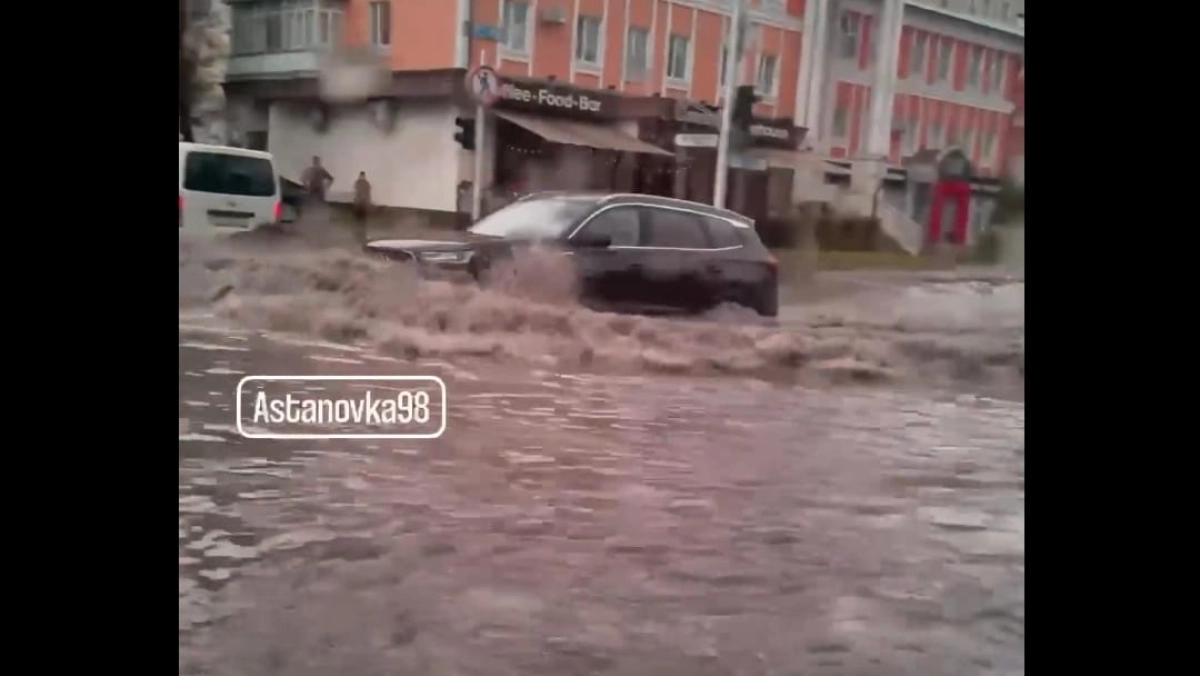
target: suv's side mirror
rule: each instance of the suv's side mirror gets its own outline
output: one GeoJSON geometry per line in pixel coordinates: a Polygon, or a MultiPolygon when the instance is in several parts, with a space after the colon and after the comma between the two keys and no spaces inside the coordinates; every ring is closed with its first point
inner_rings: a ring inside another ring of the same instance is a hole
{"type": "Polygon", "coordinates": [[[589,235],[585,233],[575,241],[578,246],[586,248],[597,248],[599,249],[611,247],[611,237],[607,235],[597,234],[589,235]]]}

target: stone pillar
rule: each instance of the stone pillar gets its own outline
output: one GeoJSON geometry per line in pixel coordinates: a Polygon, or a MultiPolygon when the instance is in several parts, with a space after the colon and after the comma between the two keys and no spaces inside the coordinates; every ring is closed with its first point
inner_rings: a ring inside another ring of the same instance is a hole
{"type": "Polygon", "coordinates": [[[879,23],[879,34],[877,46],[877,59],[874,68],[866,155],[887,157],[890,150],[892,115],[897,66],[903,17],[904,0],[883,0],[883,9],[879,23]]]}
{"type": "Polygon", "coordinates": [[[799,125],[808,128],[807,143],[814,147],[823,136],[824,130],[821,113],[828,67],[827,55],[829,41],[831,5],[834,0],[810,0],[806,8],[804,42],[804,56],[801,64],[802,86],[798,88],[798,99],[803,91],[802,110],[797,105],[797,114],[802,121],[799,125]]]}

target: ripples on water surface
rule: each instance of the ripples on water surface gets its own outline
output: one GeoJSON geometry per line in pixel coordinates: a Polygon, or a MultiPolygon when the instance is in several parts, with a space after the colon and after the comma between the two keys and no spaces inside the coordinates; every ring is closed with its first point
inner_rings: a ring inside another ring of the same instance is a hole
{"type": "MultiPolygon", "coordinates": [[[[180,616],[181,674],[476,674],[480,676],[590,674],[1016,674],[1024,672],[1023,408],[1019,402],[962,393],[935,394],[891,387],[806,387],[773,380],[587,373],[536,360],[527,338],[503,357],[455,353],[437,359],[417,349],[397,359],[376,341],[329,342],[300,327],[292,337],[259,334],[262,327],[202,302],[181,313],[180,382],[180,616]],[[232,412],[234,384],[245,373],[442,374],[451,390],[449,432],[437,441],[262,441],[237,438],[232,412]]],[[[813,309],[795,324],[818,330],[921,334],[933,345],[975,345],[986,324],[1005,341],[1019,336],[1007,298],[948,319],[903,309],[903,301],[868,295],[857,305],[813,309]]],[[[929,308],[921,294],[955,293],[931,287],[903,292],[915,308],[929,308]]],[[[367,322],[367,335],[383,336],[381,325],[367,322]]]]}

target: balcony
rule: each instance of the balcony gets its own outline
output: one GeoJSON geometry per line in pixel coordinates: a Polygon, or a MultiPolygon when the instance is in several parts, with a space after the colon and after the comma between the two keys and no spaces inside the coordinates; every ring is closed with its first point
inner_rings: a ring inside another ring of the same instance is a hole
{"type": "Polygon", "coordinates": [[[227,70],[227,79],[234,80],[269,78],[312,77],[317,73],[322,56],[342,43],[344,27],[344,3],[327,0],[276,0],[264,2],[232,2],[231,58],[227,70]]]}

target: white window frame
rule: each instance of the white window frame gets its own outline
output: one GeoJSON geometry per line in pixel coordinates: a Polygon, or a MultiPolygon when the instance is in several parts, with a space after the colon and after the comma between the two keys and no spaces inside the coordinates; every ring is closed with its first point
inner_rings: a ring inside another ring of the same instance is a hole
{"type": "Polygon", "coordinates": [[[391,0],[372,0],[369,4],[368,28],[369,36],[369,42],[374,49],[390,49],[392,28],[391,13],[391,0]],[[381,22],[381,18],[386,19],[386,36],[384,32],[385,23],[381,22]],[[380,17],[384,13],[387,17],[380,17]]]}
{"type": "Polygon", "coordinates": [[[983,133],[981,143],[981,164],[989,168],[993,168],[996,160],[996,142],[998,134],[994,128],[988,128],[983,133]]]}
{"type": "Polygon", "coordinates": [[[850,114],[850,106],[839,104],[835,102],[830,122],[830,134],[832,139],[840,141],[847,140],[849,136],[850,114]]]}
{"type": "Polygon", "coordinates": [[[992,78],[991,85],[991,91],[995,93],[999,96],[1003,96],[1006,70],[1008,63],[1007,55],[1004,52],[996,51],[993,56],[992,78]]]}
{"type": "Polygon", "coordinates": [[[501,38],[500,45],[503,53],[515,55],[528,55],[531,41],[531,3],[527,0],[504,0],[502,7],[501,26],[501,38]],[[522,26],[512,23],[516,16],[516,7],[524,7],[522,26]]]}
{"type": "Polygon", "coordinates": [[[774,100],[778,95],[780,80],[779,76],[780,60],[778,54],[760,53],[756,71],[755,91],[762,99],[774,100]],[[764,83],[764,74],[769,75],[769,79],[764,83]]]}
{"type": "Polygon", "coordinates": [[[861,27],[861,16],[855,13],[843,12],[839,17],[839,23],[837,57],[842,60],[858,59],[860,49],[861,27]]]}
{"type": "Polygon", "coordinates": [[[626,80],[635,81],[644,80],[649,77],[650,67],[651,42],[650,29],[636,26],[630,26],[627,33],[625,50],[626,80]],[[639,63],[631,50],[634,43],[633,36],[639,34],[642,38],[642,45],[641,62],[639,63]]]}
{"type": "Polygon", "coordinates": [[[908,114],[904,121],[903,141],[901,145],[901,153],[902,157],[910,156],[916,153],[918,149],[920,138],[920,111],[919,108],[916,114],[908,114]]]}
{"type": "Polygon", "coordinates": [[[575,63],[586,68],[601,69],[604,59],[604,18],[580,14],[576,17],[576,28],[575,43],[573,51],[575,63]],[[594,60],[589,60],[586,56],[588,37],[585,29],[595,27],[594,44],[589,46],[594,48],[594,60]]]}
{"type": "Polygon", "coordinates": [[[692,67],[691,68],[692,49],[690,36],[674,34],[668,36],[668,56],[665,71],[666,80],[683,83],[690,82],[692,67]],[[681,75],[673,70],[677,62],[679,44],[683,44],[683,55],[682,55],[684,71],[681,75]]]}
{"type": "Polygon", "coordinates": [[[923,79],[928,65],[927,57],[930,40],[930,35],[922,31],[914,34],[912,52],[910,56],[909,73],[909,77],[915,77],[919,79],[923,79]]]}
{"type": "Polygon", "coordinates": [[[927,144],[930,149],[944,149],[946,141],[945,137],[947,126],[938,121],[934,120],[930,124],[927,136],[927,144]]]}
{"type": "Polygon", "coordinates": [[[982,88],[982,83],[984,60],[984,49],[979,46],[971,46],[968,56],[967,73],[967,87],[982,88]]]}
{"type": "Polygon", "coordinates": [[[953,77],[953,63],[954,41],[943,37],[938,42],[938,48],[935,78],[935,82],[942,83],[951,81],[953,77]]]}

